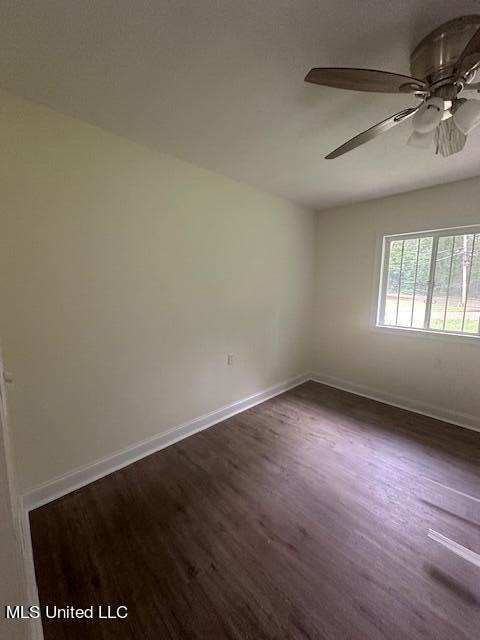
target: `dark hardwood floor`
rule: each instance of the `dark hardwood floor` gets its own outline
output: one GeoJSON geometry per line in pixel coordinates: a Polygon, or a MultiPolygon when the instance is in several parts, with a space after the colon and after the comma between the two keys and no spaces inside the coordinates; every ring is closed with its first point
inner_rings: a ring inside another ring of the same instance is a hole
{"type": "Polygon", "coordinates": [[[93,605],[129,606],[127,620],[44,620],[45,640],[214,640],[219,639],[400,640],[478,640],[480,636],[480,570],[427,538],[429,527],[480,553],[480,505],[444,490],[431,479],[480,497],[480,434],[310,382],[155,454],[31,513],[31,522],[37,580],[42,605],[86,607],[93,605]]]}

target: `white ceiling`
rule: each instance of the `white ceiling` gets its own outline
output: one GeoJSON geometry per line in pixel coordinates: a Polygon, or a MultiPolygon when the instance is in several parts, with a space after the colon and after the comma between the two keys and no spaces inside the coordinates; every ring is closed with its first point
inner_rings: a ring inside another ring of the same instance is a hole
{"type": "Polygon", "coordinates": [[[304,84],[303,77],[312,66],[367,66],[408,74],[409,53],[421,38],[445,20],[468,13],[480,13],[480,0],[124,0],[0,0],[0,84],[4,89],[115,132],[126,137],[315,209],[370,198],[480,174],[480,128],[470,137],[464,152],[446,159],[405,147],[409,124],[405,124],[345,156],[331,162],[322,157],[350,137],[415,101],[411,97],[350,92],[304,84]]]}

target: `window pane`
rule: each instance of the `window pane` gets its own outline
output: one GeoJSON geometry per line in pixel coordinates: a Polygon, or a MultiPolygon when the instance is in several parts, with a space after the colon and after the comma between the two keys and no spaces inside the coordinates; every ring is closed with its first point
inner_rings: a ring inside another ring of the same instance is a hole
{"type": "Polygon", "coordinates": [[[385,303],[385,311],[383,323],[387,325],[407,327],[424,327],[426,299],[433,238],[428,236],[423,238],[411,238],[404,240],[395,240],[390,243],[386,298],[385,303]]]}
{"type": "Polygon", "coordinates": [[[433,293],[430,328],[452,332],[461,332],[476,333],[478,315],[476,311],[476,299],[470,309],[470,286],[472,291],[476,290],[477,284],[473,276],[476,268],[476,256],[473,233],[443,237],[439,238],[438,253],[435,268],[435,285],[433,293]]]}
{"type": "MultiPolygon", "coordinates": [[[[453,295],[458,287],[459,245],[460,236],[447,236],[439,238],[437,256],[435,266],[435,284],[433,290],[432,307],[429,328],[443,330],[448,314],[448,310],[453,313],[454,299],[453,295]]],[[[455,316],[451,316],[448,320],[453,321],[455,316]]]]}
{"type": "Polygon", "coordinates": [[[399,287],[400,292],[397,319],[397,326],[410,327],[412,322],[413,300],[415,284],[415,278],[419,245],[419,239],[406,239],[404,243],[403,259],[399,287]]]}
{"type": "Polygon", "coordinates": [[[463,332],[467,333],[476,334],[480,333],[480,234],[476,234],[474,244],[472,240],[472,250],[468,257],[469,262],[468,267],[468,286],[467,299],[465,309],[465,315],[463,325],[463,332]]]}
{"type": "Polygon", "coordinates": [[[418,265],[416,275],[416,282],[413,308],[412,321],[411,326],[415,328],[424,328],[425,322],[426,301],[429,279],[429,275],[433,242],[432,236],[419,239],[419,248],[418,265]]]}
{"type": "Polygon", "coordinates": [[[389,261],[386,291],[384,322],[387,325],[396,325],[397,310],[399,291],[401,265],[403,257],[403,240],[395,240],[390,243],[389,261]]]}

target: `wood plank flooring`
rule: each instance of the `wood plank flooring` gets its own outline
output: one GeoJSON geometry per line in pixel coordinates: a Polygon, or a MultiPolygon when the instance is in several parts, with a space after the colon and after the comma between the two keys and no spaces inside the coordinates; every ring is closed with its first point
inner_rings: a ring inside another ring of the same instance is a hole
{"type": "Polygon", "coordinates": [[[32,512],[31,523],[38,586],[42,605],[86,607],[93,605],[128,606],[127,620],[44,620],[45,640],[271,640],[275,639],[330,640],[477,640],[480,636],[480,570],[426,538],[429,527],[480,553],[480,506],[442,489],[431,479],[480,498],[480,434],[314,383],[309,382],[32,512]]]}

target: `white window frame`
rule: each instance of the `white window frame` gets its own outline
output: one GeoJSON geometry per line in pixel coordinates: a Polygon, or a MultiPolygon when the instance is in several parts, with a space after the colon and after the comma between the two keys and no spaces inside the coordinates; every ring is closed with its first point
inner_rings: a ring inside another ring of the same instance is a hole
{"type": "Polygon", "coordinates": [[[389,251],[390,243],[397,240],[415,239],[425,237],[433,237],[432,251],[430,269],[430,276],[432,272],[432,268],[436,260],[439,239],[446,236],[470,234],[480,234],[480,223],[471,225],[445,228],[440,229],[383,235],[381,239],[381,258],[380,269],[377,269],[377,278],[378,288],[375,311],[375,328],[387,332],[402,333],[440,337],[452,337],[462,340],[471,340],[480,344],[480,322],[478,334],[457,332],[452,330],[434,329],[428,326],[430,319],[430,311],[434,286],[434,279],[429,280],[428,287],[424,328],[399,326],[383,324],[380,320],[384,317],[384,308],[386,300],[386,291],[389,261],[390,256],[389,251]]]}

